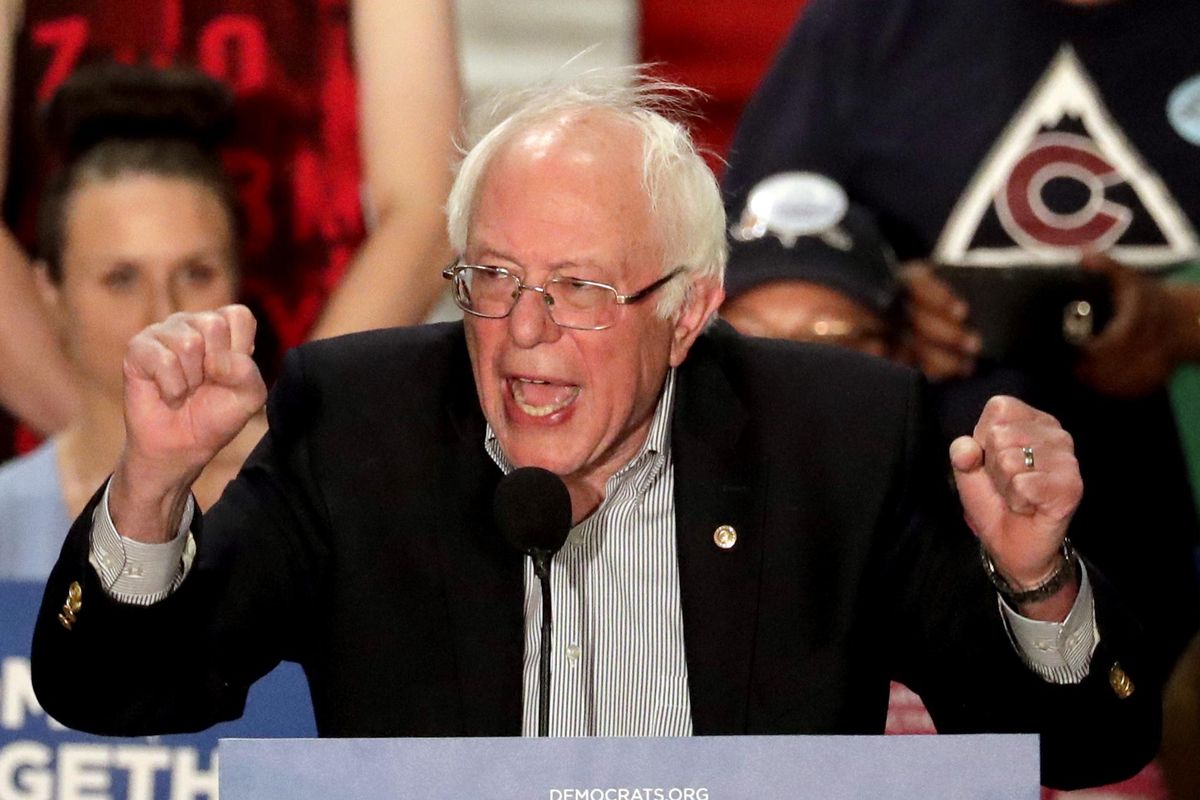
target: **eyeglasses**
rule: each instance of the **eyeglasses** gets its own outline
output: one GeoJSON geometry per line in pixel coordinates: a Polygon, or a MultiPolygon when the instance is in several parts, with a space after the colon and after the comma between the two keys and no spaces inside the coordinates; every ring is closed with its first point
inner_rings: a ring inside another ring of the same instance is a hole
{"type": "Polygon", "coordinates": [[[560,327],[581,330],[605,330],[615,324],[619,306],[638,303],[684,271],[678,267],[642,289],[622,296],[613,286],[598,282],[568,277],[552,277],[540,286],[532,286],[524,283],[519,276],[504,268],[473,265],[452,264],[443,270],[442,277],[453,281],[454,301],[464,312],[480,317],[494,319],[507,317],[515,307],[523,291],[532,291],[541,295],[551,319],[560,327]]]}

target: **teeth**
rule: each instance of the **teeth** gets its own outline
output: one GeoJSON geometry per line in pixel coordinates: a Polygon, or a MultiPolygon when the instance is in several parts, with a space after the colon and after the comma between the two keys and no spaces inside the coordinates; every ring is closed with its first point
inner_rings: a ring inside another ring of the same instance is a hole
{"type": "Polygon", "coordinates": [[[552,385],[548,381],[520,379],[513,379],[512,384],[512,395],[518,406],[523,412],[533,417],[545,417],[569,405],[578,395],[580,390],[578,386],[563,387],[566,391],[561,396],[554,398],[553,402],[542,404],[536,404],[529,402],[525,395],[525,386],[531,385],[540,386],[552,385]]]}

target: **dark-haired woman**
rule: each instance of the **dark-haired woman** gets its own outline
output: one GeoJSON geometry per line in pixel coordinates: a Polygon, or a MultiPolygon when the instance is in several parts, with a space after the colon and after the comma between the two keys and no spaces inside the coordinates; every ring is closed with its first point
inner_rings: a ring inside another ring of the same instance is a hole
{"type": "Polygon", "coordinates": [[[281,346],[354,330],[420,322],[441,290],[440,266],[448,257],[442,208],[449,187],[460,96],[450,0],[299,0],[0,0],[0,185],[7,183],[6,227],[0,227],[0,404],[36,431],[54,432],[71,417],[74,393],[67,366],[37,303],[26,257],[10,230],[30,249],[33,185],[42,168],[36,154],[35,111],[78,66],[108,60],[155,64],[193,64],[233,89],[238,125],[225,157],[238,183],[244,298],[262,311],[260,325],[273,331],[281,346]]]}
{"type": "MultiPolygon", "coordinates": [[[[50,570],[70,520],[82,509],[92,489],[111,471],[125,437],[122,413],[122,365],[126,343],[138,330],[177,311],[211,309],[233,302],[238,289],[237,252],[232,194],[215,151],[204,144],[204,133],[193,129],[163,132],[161,120],[144,119],[121,125],[123,136],[84,143],[84,150],[58,178],[45,199],[39,233],[41,257],[35,264],[36,285],[68,361],[79,400],[79,411],[68,426],[36,450],[0,468],[0,578],[42,579],[50,570]],[[155,135],[143,138],[128,131],[139,124],[155,128],[155,135]]],[[[195,489],[202,508],[212,504],[264,429],[260,419],[207,468],[195,489]]]]}

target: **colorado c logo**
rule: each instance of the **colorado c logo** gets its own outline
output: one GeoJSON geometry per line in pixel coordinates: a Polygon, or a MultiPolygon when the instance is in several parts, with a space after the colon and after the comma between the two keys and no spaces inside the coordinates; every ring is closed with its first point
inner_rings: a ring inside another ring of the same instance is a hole
{"type": "Polygon", "coordinates": [[[1133,216],[1131,210],[1107,198],[1106,189],[1125,182],[1121,173],[1101,155],[1090,138],[1070,133],[1055,132],[1036,135],[1024,153],[1013,166],[1007,181],[994,198],[1001,224],[1016,242],[1027,248],[1108,248],[1128,229],[1133,216]],[[1083,204],[1071,209],[1053,208],[1046,201],[1047,188],[1051,181],[1067,181],[1076,195],[1082,187],[1083,204]]]}
{"type": "MultiPolygon", "coordinates": [[[[1135,268],[1158,270],[1200,257],[1200,239],[1172,191],[1139,152],[1108,111],[1098,89],[1069,44],[1064,44],[981,162],[946,221],[932,256],[941,263],[988,267],[1043,265],[1076,266],[1082,249],[1105,250],[1116,260],[1135,268]]],[[[1183,136],[1194,133],[1200,145],[1200,75],[1178,86],[1171,99],[1172,122],[1183,136]]]]}

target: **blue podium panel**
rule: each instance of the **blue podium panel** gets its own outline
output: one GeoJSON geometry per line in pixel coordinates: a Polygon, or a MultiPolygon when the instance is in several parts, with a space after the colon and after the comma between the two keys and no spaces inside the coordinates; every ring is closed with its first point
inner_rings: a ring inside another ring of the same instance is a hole
{"type": "Polygon", "coordinates": [[[112,738],[80,733],[63,727],[45,714],[34,696],[30,680],[29,652],[33,626],[43,589],[40,584],[0,581],[0,800],[199,800],[217,800],[218,783],[215,753],[220,736],[315,736],[311,705],[303,672],[294,664],[284,664],[252,687],[244,717],[197,734],[139,738],[112,738]]]}
{"type": "Polygon", "coordinates": [[[823,800],[929,800],[934,797],[961,800],[1037,800],[1039,759],[1036,736],[986,735],[978,736],[765,736],[656,739],[413,739],[221,740],[221,800],[326,800],[333,798],[388,800],[715,800],[819,798],[823,800]]]}

